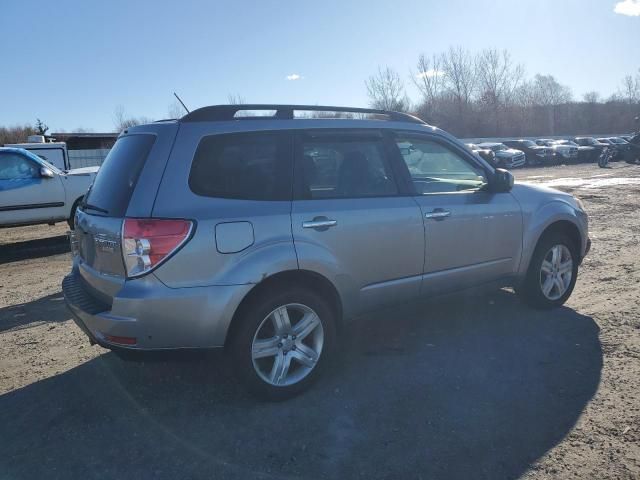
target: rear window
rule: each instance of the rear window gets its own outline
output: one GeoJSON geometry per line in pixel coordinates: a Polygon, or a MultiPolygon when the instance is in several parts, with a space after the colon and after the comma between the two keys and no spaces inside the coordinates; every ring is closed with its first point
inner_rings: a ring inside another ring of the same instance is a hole
{"type": "Polygon", "coordinates": [[[155,136],[147,134],[121,136],[116,142],[100,168],[86,199],[84,209],[92,213],[96,213],[112,217],[124,217],[131,197],[140,173],[155,140],[155,136]]]}
{"type": "Polygon", "coordinates": [[[210,197],[252,200],[290,200],[292,191],[291,178],[292,169],[291,150],[288,146],[286,134],[266,132],[264,133],[247,133],[216,135],[207,136],[202,139],[196,151],[190,172],[189,183],[191,190],[198,195],[210,197]]]}

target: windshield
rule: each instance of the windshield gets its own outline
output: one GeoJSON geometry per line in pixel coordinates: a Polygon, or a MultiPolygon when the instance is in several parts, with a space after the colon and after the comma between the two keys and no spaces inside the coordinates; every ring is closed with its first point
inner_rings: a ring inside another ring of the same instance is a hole
{"type": "Polygon", "coordinates": [[[59,175],[63,173],[62,171],[52,164],[43,158],[35,154],[31,151],[27,150],[24,150],[25,154],[30,158],[41,164],[43,166],[50,169],[51,170],[55,173],[59,175]]]}
{"type": "Polygon", "coordinates": [[[617,144],[624,144],[625,142],[621,139],[617,137],[614,137],[610,138],[611,142],[617,144]]]}
{"type": "Polygon", "coordinates": [[[537,146],[533,141],[529,140],[523,140],[519,143],[522,145],[526,147],[532,147],[537,146]]]}
{"type": "Polygon", "coordinates": [[[489,148],[493,151],[495,152],[504,151],[509,149],[506,145],[502,144],[497,144],[484,148],[489,148]]]}
{"type": "Polygon", "coordinates": [[[99,212],[107,216],[124,217],[128,204],[147,156],[155,140],[153,134],[123,136],[118,139],[103,163],[86,197],[85,209],[91,209],[92,213],[99,212]]]}

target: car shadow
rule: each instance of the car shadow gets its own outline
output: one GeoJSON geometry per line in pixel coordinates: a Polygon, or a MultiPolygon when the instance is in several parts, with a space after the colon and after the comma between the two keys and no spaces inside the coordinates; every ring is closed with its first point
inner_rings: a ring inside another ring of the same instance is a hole
{"type": "Polygon", "coordinates": [[[29,240],[0,245],[0,264],[8,263],[22,260],[38,258],[50,256],[70,252],[69,238],[65,235],[59,235],[57,236],[29,240]]]}
{"type": "Polygon", "coordinates": [[[65,306],[62,292],[58,292],[31,302],[18,304],[0,308],[0,333],[10,329],[16,330],[46,323],[58,323],[63,322],[69,319],[69,313],[65,306]]]}
{"type": "Polygon", "coordinates": [[[108,352],[71,370],[0,396],[0,470],[9,478],[422,478],[517,478],[567,435],[598,388],[602,365],[602,353],[595,321],[566,307],[547,312],[525,308],[511,292],[501,291],[486,296],[462,295],[390,310],[358,320],[342,331],[339,353],[331,371],[307,392],[285,403],[264,403],[246,395],[229,372],[231,366],[220,353],[205,355],[199,362],[170,360],[138,363],[125,362],[108,352]]]}

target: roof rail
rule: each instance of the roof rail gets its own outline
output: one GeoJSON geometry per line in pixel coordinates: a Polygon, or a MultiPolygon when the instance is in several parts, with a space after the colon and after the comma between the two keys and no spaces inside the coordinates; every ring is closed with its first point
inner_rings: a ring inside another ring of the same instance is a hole
{"type": "Polygon", "coordinates": [[[386,117],[390,121],[406,122],[424,124],[422,120],[412,115],[400,112],[376,109],[344,107],[311,105],[254,104],[239,104],[237,105],[218,105],[203,107],[193,111],[184,116],[179,120],[183,122],[224,121],[251,119],[294,119],[294,111],[340,112],[361,114],[378,115],[386,117]],[[236,112],[245,110],[248,111],[276,111],[273,116],[236,117],[236,112]]]}

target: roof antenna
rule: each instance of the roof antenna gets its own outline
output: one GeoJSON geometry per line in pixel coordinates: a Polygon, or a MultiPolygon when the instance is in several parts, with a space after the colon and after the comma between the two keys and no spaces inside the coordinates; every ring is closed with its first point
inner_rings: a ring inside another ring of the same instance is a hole
{"type": "Polygon", "coordinates": [[[179,96],[178,96],[176,92],[173,92],[173,93],[176,98],[180,103],[186,111],[188,115],[190,113],[189,109],[186,106],[179,96]]]}

